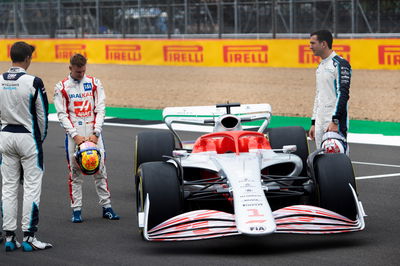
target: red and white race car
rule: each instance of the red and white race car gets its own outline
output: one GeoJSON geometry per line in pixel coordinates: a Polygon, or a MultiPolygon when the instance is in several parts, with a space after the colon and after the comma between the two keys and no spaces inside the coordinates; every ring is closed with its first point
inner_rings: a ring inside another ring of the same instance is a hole
{"type": "Polygon", "coordinates": [[[152,131],[139,133],[136,138],[135,163],[138,225],[144,239],[151,241],[195,240],[242,234],[249,235],[264,235],[275,233],[328,234],[363,230],[365,226],[364,219],[365,214],[361,203],[357,197],[354,173],[350,159],[344,154],[325,154],[323,150],[317,150],[310,155],[305,130],[301,127],[267,128],[271,117],[271,107],[267,104],[252,104],[244,105],[227,103],[214,106],[177,107],[164,108],[163,118],[170,131],[152,131]],[[202,126],[213,125],[213,133],[202,135],[189,147],[181,139],[173,127],[174,123],[181,123],[202,126]],[[255,121],[263,120],[257,131],[244,130],[242,123],[255,121]]]}

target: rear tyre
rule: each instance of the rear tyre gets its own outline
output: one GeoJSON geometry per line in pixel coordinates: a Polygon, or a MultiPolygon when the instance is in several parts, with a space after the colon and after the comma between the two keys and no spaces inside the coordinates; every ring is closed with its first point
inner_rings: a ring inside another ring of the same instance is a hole
{"type": "Polygon", "coordinates": [[[168,131],[150,131],[146,132],[142,132],[138,133],[136,137],[136,141],[134,159],[134,170],[136,175],[138,170],[138,169],[141,164],[146,162],[159,161],[167,161],[168,159],[162,156],[172,156],[172,153],[175,148],[175,139],[172,133],[168,131]]]}
{"type": "Polygon", "coordinates": [[[288,127],[283,127],[273,128],[267,129],[267,133],[269,138],[270,144],[272,149],[281,149],[285,145],[297,145],[297,150],[292,154],[298,155],[301,159],[303,163],[303,168],[299,176],[307,176],[307,172],[306,161],[309,154],[309,150],[306,133],[303,127],[297,126],[292,126],[288,127]]]}
{"type": "Polygon", "coordinates": [[[314,160],[314,167],[315,177],[317,185],[316,194],[317,205],[321,207],[338,213],[352,220],[356,220],[357,210],[353,194],[350,188],[349,183],[356,190],[355,178],[353,168],[350,159],[344,154],[339,153],[337,154],[321,154],[316,156],[314,160]]]}
{"type": "Polygon", "coordinates": [[[183,197],[179,181],[176,167],[170,163],[162,162],[149,162],[141,164],[138,170],[137,201],[137,212],[144,212],[144,204],[148,193],[149,197],[150,205],[148,220],[148,228],[150,229],[172,217],[173,217],[183,212],[183,197]]]}

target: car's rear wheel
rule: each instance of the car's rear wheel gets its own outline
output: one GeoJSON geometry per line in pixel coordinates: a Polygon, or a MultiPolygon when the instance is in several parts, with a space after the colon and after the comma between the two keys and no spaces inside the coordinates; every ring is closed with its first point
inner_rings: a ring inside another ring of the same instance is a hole
{"type": "Polygon", "coordinates": [[[147,132],[142,132],[138,133],[136,137],[136,141],[134,159],[134,170],[136,175],[139,167],[142,163],[156,161],[165,161],[169,159],[162,156],[172,156],[172,153],[175,148],[175,139],[172,133],[168,131],[149,131],[147,132]]]}
{"type": "Polygon", "coordinates": [[[318,206],[333,211],[353,220],[356,220],[357,210],[355,200],[349,184],[356,190],[355,178],[353,168],[350,159],[344,154],[339,153],[337,154],[321,154],[316,156],[314,160],[314,170],[316,182],[316,202],[318,206]]]}
{"type": "MultiPolygon", "coordinates": [[[[307,176],[307,172],[306,161],[309,154],[309,148],[306,133],[303,127],[297,126],[288,126],[290,127],[285,127],[271,128],[266,130],[270,143],[272,149],[281,149],[285,145],[297,145],[297,150],[293,153],[300,157],[303,163],[303,168],[299,176],[307,176]]],[[[274,174],[279,174],[279,169],[277,169],[278,172],[274,174]]]]}
{"type": "Polygon", "coordinates": [[[173,217],[183,212],[183,197],[180,183],[178,177],[177,170],[175,166],[169,163],[163,162],[148,162],[140,165],[138,172],[137,197],[137,212],[144,212],[144,206],[147,195],[149,195],[150,206],[148,220],[148,228],[150,229],[172,217],[173,217]]]}

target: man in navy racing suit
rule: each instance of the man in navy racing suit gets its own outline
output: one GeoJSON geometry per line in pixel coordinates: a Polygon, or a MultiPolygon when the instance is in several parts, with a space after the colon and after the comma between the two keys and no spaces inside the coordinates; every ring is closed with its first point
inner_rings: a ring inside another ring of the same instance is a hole
{"type": "Polygon", "coordinates": [[[312,125],[309,132],[310,139],[315,139],[317,150],[321,147],[323,134],[326,132],[337,132],[345,138],[347,137],[348,125],[349,121],[348,116],[348,108],[349,92],[351,76],[352,71],[349,62],[336,54],[332,49],[332,44],[333,40],[332,35],[328,30],[322,30],[310,34],[310,48],[313,52],[315,56],[319,56],[322,59],[316,71],[316,93],[313,110],[312,119],[312,125]]]}
{"type": "Polygon", "coordinates": [[[25,73],[31,62],[34,47],[24,42],[17,42],[11,45],[10,54],[12,61],[12,67],[0,76],[0,115],[1,119],[0,146],[0,153],[2,153],[1,171],[2,175],[2,193],[3,227],[5,234],[5,251],[13,251],[22,246],[17,240],[15,233],[17,226],[18,196],[18,188],[20,184],[21,175],[23,172],[23,197],[21,226],[24,235],[22,245],[24,251],[41,250],[51,248],[51,244],[42,242],[36,239],[35,234],[38,228],[40,195],[44,169],[42,144],[45,139],[47,132],[48,101],[42,79],[25,73]]]}

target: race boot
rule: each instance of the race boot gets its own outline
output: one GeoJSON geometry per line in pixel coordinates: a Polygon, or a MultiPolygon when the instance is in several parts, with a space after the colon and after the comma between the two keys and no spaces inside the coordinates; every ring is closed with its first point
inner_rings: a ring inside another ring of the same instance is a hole
{"type": "Polygon", "coordinates": [[[36,237],[30,233],[24,233],[25,236],[24,236],[22,244],[22,248],[24,252],[29,252],[39,250],[43,250],[47,249],[52,248],[52,245],[49,243],[42,242],[36,239],[36,237]]]}
{"type": "Polygon", "coordinates": [[[8,252],[13,251],[21,247],[21,245],[16,239],[15,233],[12,231],[6,231],[6,235],[5,240],[6,240],[5,245],[5,251],[8,252]]]}
{"type": "Polygon", "coordinates": [[[120,218],[113,210],[111,207],[103,207],[103,218],[105,218],[111,220],[119,220],[120,218]]]}
{"type": "Polygon", "coordinates": [[[81,216],[81,210],[73,210],[73,214],[72,219],[71,219],[73,223],[82,223],[83,221],[82,217],[81,216]]]}

